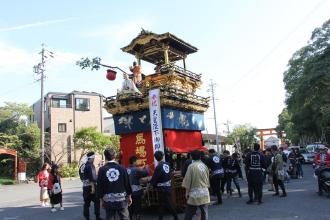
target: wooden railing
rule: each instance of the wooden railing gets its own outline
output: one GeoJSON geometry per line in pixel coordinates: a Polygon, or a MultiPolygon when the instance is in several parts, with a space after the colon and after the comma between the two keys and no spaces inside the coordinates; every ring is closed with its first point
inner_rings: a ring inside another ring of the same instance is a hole
{"type": "Polygon", "coordinates": [[[183,68],[173,64],[164,64],[160,66],[160,71],[161,73],[171,71],[169,70],[173,70],[178,73],[189,77],[191,78],[199,81],[201,78],[201,74],[197,74],[183,68]]]}

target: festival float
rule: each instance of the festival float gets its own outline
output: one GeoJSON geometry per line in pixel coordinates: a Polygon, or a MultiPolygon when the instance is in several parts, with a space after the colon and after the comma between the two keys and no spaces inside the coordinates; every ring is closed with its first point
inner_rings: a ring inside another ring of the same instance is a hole
{"type": "MultiPolygon", "coordinates": [[[[187,69],[186,60],[188,55],[197,52],[197,48],[170,33],[158,34],[143,30],[140,34],[132,40],[130,44],[122,48],[122,51],[133,55],[136,60],[130,68],[131,75],[117,67],[113,67],[102,64],[96,59],[91,63],[97,63],[96,68],[100,65],[109,68],[107,72],[107,78],[113,81],[116,77],[116,69],[120,70],[124,76],[123,87],[113,96],[107,97],[105,101],[105,109],[113,115],[116,135],[120,135],[121,164],[127,167],[129,163],[129,157],[135,154],[138,158],[138,165],[142,167],[148,164],[153,169],[156,162],[153,156],[154,152],[159,150],[165,152],[165,159],[177,169],[181,166],[183,155],[193,150],[204,150],[201,131],[204,130],[204,113],[209,107],[209,98],[202,97],[195,94],[197,89],[201,87],[201,74],[197,74],[187,69]],[[143,73],[141,61],[145,61],[155,65],[154,73],[148,74],[143,73]],[[176,62],[182,62],[181,66],[176,65],[176,62]]],[[[177,208],[181,208],[185,203],[185,190],[181,187],[182,179],[180,172],[174,172],[172,184],[172,196],[177,208]]],[[[158,200],[156,191],[147,188],[145,195],[146,206],[156,205],[158,200]]]]}

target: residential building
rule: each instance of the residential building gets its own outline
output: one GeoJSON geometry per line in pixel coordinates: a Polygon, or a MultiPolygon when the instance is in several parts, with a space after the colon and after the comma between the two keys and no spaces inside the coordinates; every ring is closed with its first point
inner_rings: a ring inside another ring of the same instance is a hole
{"type": "Polygon", "coordinates": [[[115,133],[114,121],[112,116],[108,116],[103,118],[103,133],[106,135],[114,135],[115,133]]]}
{"type": "MultiPolygon", "coordinates": [[[[98,131],[103,132],[103,119],[102,115],[103,101],[103,96],[100,94],[92,92],[84,92],[74,91],[70,93],[50,92],[45,96],[45,133],[46,131],[45,139],[45,152],[48,160],[63,163],[70,163],[74,161],[78,161],[80,158],[80,151],[77,151],[74,147],[73,136],[78,129],[86,127],[96,127],[98,131]]],[[[40,100],[33,104],[33,115],[30,121],[36,121],[41,128],[40,100]]]]}

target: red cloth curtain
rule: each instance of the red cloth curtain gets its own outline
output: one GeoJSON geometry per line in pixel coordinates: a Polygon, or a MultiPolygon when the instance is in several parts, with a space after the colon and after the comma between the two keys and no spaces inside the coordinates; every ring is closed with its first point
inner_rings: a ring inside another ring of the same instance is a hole
{"type": "Polygon", "coordinates": [[[195,150],[199,150],[203,151],[208,150],[203,146],[202,145],[202,135],[200,131],[192,131],[172,130],[165,130],[164,132],[165,146],[169,148],[174,152],[179,153],[186,153],[195,150]]]}

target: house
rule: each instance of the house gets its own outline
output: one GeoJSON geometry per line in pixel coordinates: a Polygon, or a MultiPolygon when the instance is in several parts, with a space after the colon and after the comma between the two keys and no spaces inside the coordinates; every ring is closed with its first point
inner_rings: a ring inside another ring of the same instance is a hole
{"type": "Polygon", "coordinates": [[[103,118],[103,133],[106,135],[114,135],[115,133],[115,127],[114,123],[113,116],[108,116],[103,118]]]}
{"type": "Polygon", "coordinates": [[[272,146],[272,145],[276,145],[278,148],[280,144],[280,139],[276,137],[272,136],[270,137],[264,141],[264,144],[265,148],[268,148],[272,146]]]}
{"type": "MultiPolygon", "coordinates": [[[[75,132],[81,128],[88,127],[96,127],[98,131],[103,132],[103,118],[102,114],[103,102],[103,95],[93,92],[84,92],[74,91],[70,93],[50,92],[45,96],[45,113],[44,117],[45,139],[45,150],[46,158],[50,161],[65,163],[70,163],[79,160],[81,154],[74,148],[73,137],[75,132]]],[[[33,111],[33,115],[30,121],[37,122],[39,127],[41,127],[40,107],[41,101],[39,100],[32,105],[33,111]]]]}

